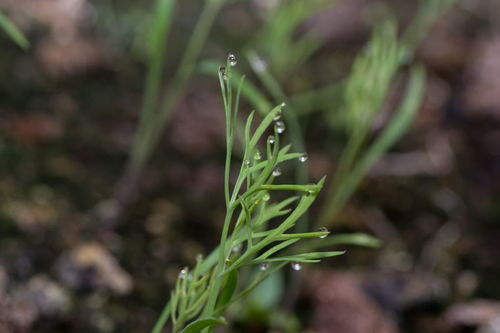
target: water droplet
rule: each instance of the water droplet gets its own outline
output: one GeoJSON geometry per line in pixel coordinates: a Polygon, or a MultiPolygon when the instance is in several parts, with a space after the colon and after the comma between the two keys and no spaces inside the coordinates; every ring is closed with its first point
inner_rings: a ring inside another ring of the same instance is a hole
{"type": "Polygon", "coordinates": [[[305,153],[303,154],[298,158],[301,163],[303,163],[307,161],[308,159],[308,155],[305,153]]]}
{"type": "Polygon", "coordinates": [[[243,163],[245,166],[249,166],[251,162],[250,161],[249,159],[245,159],[243,162],[243,163]]]}
{"type": "Polygon", "coordinates": [[[313,195],[314,193],[314,191],[312,190],[308,190],[304,193],[306,194],[304,195],[308,197],[313,195]]]}
{"type": "Polygon", "coordinates": [[[268,138],[269,145],[270,143],[271,145],[275,143],[275,137],[272,135],[271,134],[268,138]]]}
{"type": "Polygon", "coordinates": [[[193,274],[191,273],[190,272],[187,276],[187,280],[192,281],[193,279],[193,274]]]}
{"type": "Polygon", "coordinates": [[[272,175],[275,177],[277,177],[281,175],[282,173],[281,169],[278,167],[277,167],[273,170],[272,175]]]}
{"type": "Polygon", "coordinates": [[[203,260],[203,254],[199,253],[200,254],[197,254],[195,258],[197,262],[199,262],[203,260]]]}
{"type": "Polygon", "coordinates": [[[219,69],[220,76],[221,76],[223,80],[227,80],[226,67],[224,66],[220,66],[219,69]]]}
{"type": "Polygon", "coordinates": [[[228,56],[228,60],[230,65],[232,66],[236,66],[237,62],[236,56],[234,54],[230,53],[228,56]]]}
{"type": "Polygon", "coordinates": [[[323,239],[327,237],[330,232],[329,231],[326,227],[321,227],[317,230],[320,232],[325,232],[329,233],[321,236],[318,237],[321,239],[323,239]]]}
{"type": "Polygon", "coordinates": [[[275,115],[273,118],[274,121],[279,121],[281,118],[282,112],[280,109],[275,115]]]}
{"type": "Polygon", "coordinates": [[[300,271],[302,269],[302,265],[300,263],[295,262],[291,263],[291,265],[292,269],[296,271],[300,271]]]}
{"type": "Polygon", "coordinates": [[[263,263],[259,265],[259,269],[262,271],[266,271],[269,267],[269,264],[267,263],[263,263]]]}
{"type": "Polygon", "coordinates": [[[282,121],[276,121],[275,124],[275,129],[278,134],[282,134],[285,131],[286,127],[284,122],[282,121]]]}
{"type": "Polygon", "coordinates": [[[232,249],[232,252],[235,253],[240,252],[240,251],[242,248],[243,244],[242,243],[238,243],[240,244],[236,244],[232,249]]]}
{"type": "Polygon", "coordinates": [[[285,101],[284,103],[283,101],[281,104],[281,107],[285,107],[286,105],[285,101]]]}
{"type": "Polygon", "coordinates": [[[266,202],[270,200],[270,196],[269,193],[265,193],[263,197],[262,196],[262,200],[266,202]]]}
{"type": "Polygon", "coordinates": [[[186,267],[182,269],[179,274],[179,278],[181,279],[185,279],[188,273],[188,268],[186,267]]]}
{"type": "Polygon", "coordinates": [[[257,162],[258,161],[262,159],[262,156],[260,152],[258,151],[257,151],[254,156],[254,158],[257,162]]]}

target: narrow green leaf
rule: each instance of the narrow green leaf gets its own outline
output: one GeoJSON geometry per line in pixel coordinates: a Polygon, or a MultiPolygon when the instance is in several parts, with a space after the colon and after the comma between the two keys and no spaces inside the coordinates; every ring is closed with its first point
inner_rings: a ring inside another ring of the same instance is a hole
{"type": "Polygon", "coordinates": [[[0,11],[0,28],[4,30],[7,35],[20,47],[25,50],[29,49],[30,44],[28,40],[25,36],[11,21],[11,20],[6,17],[4,13],[0,11]]]}
{"type": "Polygon", "coordinates": [[[295,251],[305,252],[310,251],[315,249],[324,248],[332,246],[343,245],[351,245],[369,247],[378,247],[382,244],[379,240],[372,236],[362,233],[353,233],[351,234],[339,234],[330,236],[324,239],[320,239],[307,242],[295,247],[295,251]]]}
{"type": "Polygon", "coordinates": [[[220,317],[221,318],[210,318],[198,320],[194,322],[193,322],[184,328],[181,332],[182,333],[198,333],[202,330],[206,328],[212,327],[216,325],[223,324],[227,324],[227,323],[224,318],[220,317]]]}
{"type": "Polygon", "coordinates": [[[283,106],[279,105],[273,109],[269,112],[259,125],[255,131],[254,134],[251,139],[249,145],[250,149],[253,149],[256,145],[258,141],[262,136],[266,130],[270,125],[273,121],[273,119],[276,115],[276,114],[282,110],[283,106]]]}
{"type": "Polygon", "coordinates": [[[293,244],[299,240],[300,239],[291,239],[282,242],[274,246],[270,249],[264,253],[256,259],[254,260],[258,261],[267,259],[268,257],[281,250],[293,244]]]}

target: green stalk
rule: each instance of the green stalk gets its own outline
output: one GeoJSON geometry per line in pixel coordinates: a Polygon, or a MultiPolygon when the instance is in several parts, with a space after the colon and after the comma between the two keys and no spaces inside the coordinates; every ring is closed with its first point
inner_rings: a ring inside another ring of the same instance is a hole
{"type": "Polygon", "coordinates": [[[172,83],[161,103],[157,112],[151,114],[140,128],[133,147],[131,159],[132,165],[139,169],[144,165],[154,149],[165,127],[172,110],[179,98],[182,91],[195,68],[196,62],[216,16],[225,2],[225,0],[213,0],[207,2],[193,31],[180,64],[172,80],[172,83]]]}
{"type": "Polygon", "coordinates": [[[147,77],[145,85],[145,91],[143,103],[140,115],[136,144],[132,153],[132,163],[137,164],[138,155],[134,150],[139,148],[139,139],[143,137],[147,124],[154,118],[156,106],[159,94],[162,74],[164,68],[166,51],[165,42],[171,27],[173,13],[173,9],[175,0],[158,0],[156,7],[156,15],[150,37],[150,46],[147,77]]]}

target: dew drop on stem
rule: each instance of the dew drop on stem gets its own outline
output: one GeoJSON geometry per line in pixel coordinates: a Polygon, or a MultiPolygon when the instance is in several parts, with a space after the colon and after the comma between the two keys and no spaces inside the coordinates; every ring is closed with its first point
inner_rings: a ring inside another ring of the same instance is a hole
{"type": "Polygon", "coordinates": [[[275,122],[275,129],[278,134],[282,134],[285,131],[286,127],[284,122],[280,120],[275,122]]]}
{"type": "Polygon", "coordinates": [[[260,152],[258,151],[257,151],[254,156],[254,160],[258,161],[262,159],[262,156],[260,152]]]}
{"type": "Polygon", "coordinates": [[[236,66],[237,64],[237,60],[235,55],[231,53],[228,56],[228,60],[230,65],[232,66],[236,66]]]}
{"type": "Polygon", "coordinates": [[[188,268],[186,267],[182,269],[179,274],[179,278],[181,279],[185,279],[188,273],[188,268]]]}
{"type": "Polygon", "coordinates": [[[295,262],[291,263],[291,265],[292,269],[296,271],[300,271],[302,269],[302,265],[301,264],[297,262],[295,262]]]}
{"type": "Polygon", "coordinates": [[[232,252],[234,253],[236,253],[240,252],[241,248],[242,250],[242,245],[244,244],[240,243],[236,245],[232,248],[232,252]]]}
{"type": "Polygon", "coordinates": [[[226,67],[224,66],[220,66],[219,69],[220,76],[221,76],[223,80],[227,80],[227,78],[226,67]]]}
{"type": "Polygon", "coordinates": [[[274,121],[279,121],[281,119],[282,111],[280,110],[277,112],[276,112],[275,116],[273,118],[274,121]]]}
{"type": "Polygon", "coordinates": [[[326,227],[321,227],[317,230],[320,232],[324,232],[329,233],[321,236],[318,237],[321,239],[323,239],[327,237],[330,232],[329,231],[326,227]]]}
{"type": "Polygon", "coordinates": [[[307,153],[304,153],[298,158],[299,162],[303,163],[307,161],[308,160],[308,156],[307,153]]]}
{"type": "Polygon", "coordinates": [[[281,175],[282,173],[281,169],[278,167],[277,167],[273,170],[272,175],[275,177],[277,177],[281,175]]]}
{"type": "Polygon", "coordinates": [[[275,143],[275,137],[272,135],[271,134],[268,138],[268,143],[272,145],[273,144],[275,143]]]}
{"type": "Polygon", "coordinates": [[[263,263],[259,265],[260,272],[261,271],[265,271],[269,268],[269,264],[267,263],[263,263]]]}

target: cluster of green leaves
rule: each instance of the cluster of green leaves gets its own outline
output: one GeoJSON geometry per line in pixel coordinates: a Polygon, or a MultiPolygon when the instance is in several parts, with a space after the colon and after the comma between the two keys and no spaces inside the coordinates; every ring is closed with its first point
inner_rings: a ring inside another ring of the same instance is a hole
{"type": "Polygon", "coordinates": [[[354,61],[351,74],[345,84],[344,93],[344,105],[340,112],[335,119],[338,120],[341,116],[348,134],[348,139],[342,154],[319,221],[323,223],[331,224],[336,214],[349,198],[371,166],[405,133],[418,109],[424,92],[425,78],[423,70],[420,66],[415,66],[411,69],[405,95],[399,107],[375,140],[367,140],[375,117],[379,114],[396,79],[398,72],[408,56],[408,49],[398,40],[396,26],[393,22],[388,21],[377,28],[366,49],[354,61]]]}
{"type": "Polygon", "coordinates": [[[290,153],[290,145],[280,147],[281,115],[286,112],[284,104],[278,105],[267,114],[252,133],[254,113],[250,114],[246,122],[243,135],[243,159],[239,166],[238,176],[232,189],[229,182],[232,166],[232,153],[235,134],[238,105],[243,79],[240,80],[233,98],[232,71],[233,56],[230,55],[227,66],[219,68],[219,74],[226,117],[227,149],[225,175],[225,195],[227,211],[223,226],[219,247],[205,259],[197,258],[197,264],[191,273],[187,268],[181,271],[169,303],[153,331],[160,332],[170,314],[173,326],[173,332],[197,332],[205,328],[212,330],[213,326],[225,322],[221,317],[229,305],[247,295],[262,281],[285,265],[291,263],[296,270],[303,263],[317,263],[323,258],[341,255],[344,251],[333,251],[319,252],[309,250],[297,253],[291,246],[299,241],[306,239],[324,239],[330,233],[325,229],[314,232],[294,233],[290,231],[315,200],[324,183],[324,178],[315,184],[302,185],[294,184],[273,184],[279,173],[279,165],[285,162],[302,158],[302,153],[290,153]],[[295,192],[295,195],[275,203],[270,199],[275,191],[295,192]],[[247,267],[259,267],[258,274],[240,274],[247,267]],[[264,141],[265,152],[261,153],[258,149],[260,141],[264,141]],[[270,127],[274,127],[274,133],[266,138],[266,133],[270,127]],[[277,219],[281,222],[272,227],[269,222],[277,219]],[[241,275],[247,279],[239,279],[241,275]]]}

